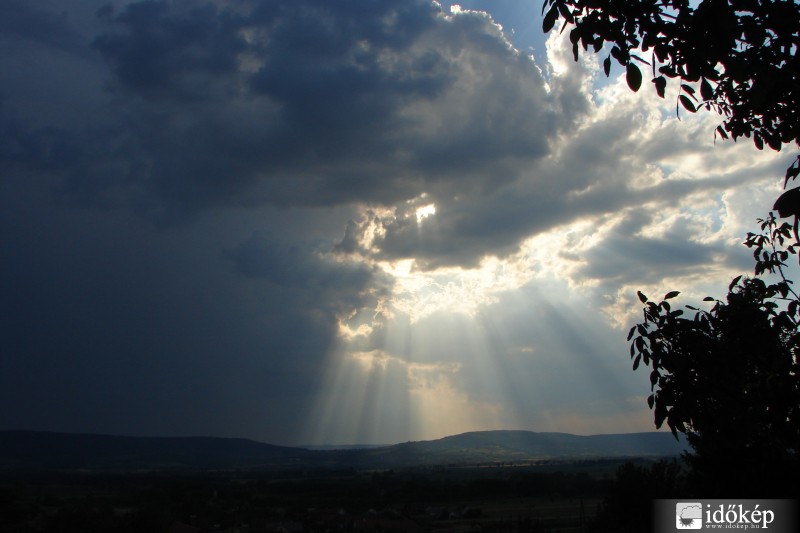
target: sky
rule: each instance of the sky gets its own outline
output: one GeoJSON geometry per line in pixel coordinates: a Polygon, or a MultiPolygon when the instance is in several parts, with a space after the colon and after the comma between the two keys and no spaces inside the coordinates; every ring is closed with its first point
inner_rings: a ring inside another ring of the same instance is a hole
{"type": "Polygon", "coordinates": [[[405,442],[479,430],[516,429],[590,434],[653,431],[647,370],[631,371],[626,332],[642,315],[637,289],[654,298],[678,289],[680,305],[723,296],[732,277],[753,271],[752,256],[741,243],[778,196],[791,153],[758,152],[751,144],[713,139],[720,117],[708,112],[676,114],[674,83],[662,101],[649,83],[633,94],[616,68],[607,79],[592,53],[575,62],[562,34],[543,35],[539,2],[516,0],[431,3],[427,1],[87,0],[3,0],[0,8],[0,259],[0,428],[132,435],[241,437],[285,445],[405,442]]]}

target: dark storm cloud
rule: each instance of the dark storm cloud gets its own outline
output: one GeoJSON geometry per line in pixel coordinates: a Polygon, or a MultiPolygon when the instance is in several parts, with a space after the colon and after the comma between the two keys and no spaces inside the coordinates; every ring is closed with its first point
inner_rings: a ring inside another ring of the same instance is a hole
{"type": "Polygon", "coordinates": [[[238,56],[247,50],[247,44],[241,32],[247,23],[234,11],[196,2],[177,3],[157,1],[145,1],[129,4],[118,13],[108,5],[97,14],[117,31],[96,36],[92,44],[108,62],[118,87],[147,100],[166,100],[174,103],[210,99],[221,96],[213,90],[219,85],[215,80],[230,88],[235,79],[239,64],[238,56]]]}
{"type": "MultiPolygon", "coordinates": [[[[296,2],[221,3],[142,1],[113,7],[96,4],[98,34],[81,37],[95,55],[91,61],[64,59],[47,73],[64,88],[83,78],[85,86],[72,100],[51,105],[52,124],[30,120],[32,101],[14,126],[12,155],[23,172],[43,175],[63,199],[96,207],[126,204],[160,221],[175,222],[190,214],[218,206],[396,204],[426,194],[441,207],[439,238],[428,234],[429,243],[411,241],[399,225],[387,237],[386,256],[407,254],[442,255],[444,263],[472,262],[483,254],[512,248],[519,235],[509,232],[499,239],[506,218],[480,207],[480,200],[528,175],[551,150],[550,138],[571,128],[589,102],[568,79],[557,81],[561,94],[547,93],[543,77],[530,59],[511,48],[500,30],[485,13],[463,13],[446,18],[435,5],[425,1],[332,3],[309,1],[296,2]],[[75,69],[92,73],[82,78],[67,75],[75,69]]],[[[30,86],[8,102],[18,109],[30,86]]],[[[15,76],[4,80],[12,89],[23,84],[15,76]]],[[[43,24],[57,16],[44,12],[37,13],[43,24]]]]}
{"type": "MultiPolygon", "coordinates": [[[[0,416],[0,427],[145,434],[209,434],[252,437],[279,442],[294,442],[305,428],[305,411],[319,388],[338,327],[337,315],[362,306],[372,306],[382,283],[367,269],[327,263],[306,249],[293,255],[291,247],[247,232],[253,219],[222,214],[195,219],[194,224],[160,230],[128,211],[86,211],[50,204],[32,184],[26,187],[3,183],[0,207],[2,274],[0,278],[0,336],[3,340],[3,356],[0,361],[0,402],[7,407],[0,416]]],[[[283,231],[284,238],[296,243],[299,237],[283,231]]]]}
{"type": "Polygon", "coordinates": [[[310,243],[292,242],[282,242],[269,232],[254,232],[250,237],[225,254],[233,263],[238,272],[250,278],[264,280],[283,289],[294,289],[299,293],[296,298],[307,298],[311,300],[303,303],[309,307],[317,310],[326,309],[332,317],[345,315],[363,307],[375,308],[378,299],[388,296],[393,282],[378,268],[357,263],[333,261],[329,254],[310,243]]]}
{"type": "MultiPolygon", "coordinates": [[[[485,255],[504,255],[514,250],[523,238],[570,221],[641,202],[645,193],[627,189],[625,184],[645,169],[649,157],[674,153],[681,140],[635,140],[640,113],[620,113],[582,128],[574,138],[557,137],[573,130],[592,108],[585,91],[585,72],[566,57],[570,70],[545,81],[530,58],[513,50],[488,15],[468,12],[446,18],[434,4],[422,1],[334,3],[306,0],[295,2],[133,2],[113,8],[97,6],[99,34],[84,37],[96,54],[89,94],[96,96],[96,116],[33,127],[18,119],[4,154],[28,170],[47,174],[64,197],[85,205],[131,205],[165,222],[180,220],[184,215],[220,206],[377,204],[391,207],[427,194],[425,202],[436,203],[437,214],[421,230],[413,214],[381,219],[380,258],[419,258],[418,266],[473,265],[485,255]]],[[[61,21],[71,36],[67,18],[27,9],[25,17],[32,29],[61,21]]],[[[343,228],[351,239],[338,247],[345,252],[372,221],[364,219],[343,228]]],[[[672,183],[649,192],[660,194],[681,188],[672,183]]],[[[83,115],[92,106],[82,102],[83,115]]]]}
{"type": "Polygon", "coordinates": [[[49,47],[80,53],[86,52],[82,38],[70,25],[65,12],[55,13],[49,12],[39,8],[33,2],[13,0],[6,0],[0,6],[0,34],[11,35],[22,40],[42,44],[49,47]]]}
{"type": "MultiPolygon", "coordinates": [[[[434,190],[451,195],[461,189],[485,190],[514,179],[520,166],[549,152],[547,136],[566,125],[543,90],[543,81],[530,60],[514,51],[486,15],[468,14],[446,19],[435,5],[424,1],[331,3],[310,1],[215,4],[199,2],[175,3],[150,1],[99,10],[108,28],[93,39],[93,47],[107,65],[108,99],[105,138],[125,133],[125,143],[142,172],[128,180],[131,193],[150,195],[139,202],[166,216],[224,204],[336,205],[362,201],[387,205],[434,190]]],[[[78,183],[73,189],[92,189],[93,183],[78,183]]],[[[87,136],[99,130],[87,126],[87,136]]],[[[100,150],[96,159],[108,157],[100,150]]]]}

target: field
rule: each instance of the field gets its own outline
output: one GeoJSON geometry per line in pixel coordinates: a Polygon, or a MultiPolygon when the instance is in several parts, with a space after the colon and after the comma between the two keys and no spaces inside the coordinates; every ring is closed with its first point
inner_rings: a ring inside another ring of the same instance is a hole
{"type": "Polygon", "coordinates": [[[247,471],[148,472],[102,473],[89,471],[5,473],[0,474],[0,532],[138,531],[173,532],[224,531],[228,532],[403,531],[451,532],[464,531],[586,532],[621,460],[529,465],[500,464],[465,467],[441,466],[379,471],[334,470],[269,472],[247,471]]]}

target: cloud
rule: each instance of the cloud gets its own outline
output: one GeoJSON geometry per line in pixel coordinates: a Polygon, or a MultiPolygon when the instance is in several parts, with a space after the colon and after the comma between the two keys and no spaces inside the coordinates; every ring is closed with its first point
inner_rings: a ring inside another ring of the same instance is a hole
{"type": "Polygon", "coordinates": [[[266,281],[283,291],[295,291],[292,301],[319,310],[326,310],[333,319],[349,316],[363,308],[374,309],[391,291],[393,280],[378,268],[358,263],[336,261],[334,257],[310,243],[296,242],[282,242],[270,233],[255,231],[247,239],[225,253],[226,257],[231,260],[239,273],[249,278],[266,281]]]}
{"type": "Polygon", "coordinates": [[[15,408],[0,415],[0,426],[147,434],[214,433],[298,444],[307,435],[309,414],[343,440],[428,438],[437,432],[514,426],[541,429],[632,428],[646,419],[624,399],[644,394],[631,374],[622,329],[637,310],[636,289],[704,296],[749,263],[740,238],[775,197],[786,162],[733,143],[713,144],[714,116],[700,113],[677,120],[652,93],[631,94],[622,78],[603,80],[592,55],[575,62],[561,38],[553,35],[534,59],[514,48],[489,14],[473,11],[446,12],[431,2],[130,1],[78,0],[69,4],[45,0],[35,4],[13,1],[0,8],[0,43],[13,52],[0,57],[0,297],[4,303],[0,328],[11,356],[0,361],[0,401],[15,408]]]}
{"type": "Polygon", "coordinates": [[[671,220],[655,220],[652,214],[643,209],[632,209],[610,228],[597,243],[581,254],[583,265],[574,276],[579,278],[627,283],[644,283],[652,280],[666,271],[672,276],[681,276],[696,270],[727,256],[729,252],[722,243],[703,243],[698,240],[706,229],[698,220],[679,215],[671,220]],[[660,234],[651,236],[642,233],[649,227],[657,227],[660,234]]]}
{"type": "Polygon", "coordinates": [[[0,33],[33,43],[56,49],[77,53],[86,53],[80,34],[71,27],[65,13],[55,14],[24,1],[9,0],[0,7],[0,33]]]}
{"type": "Polygon", "coordinates": [[[215,78],[228,85],[239,69],[238,56],[246,50],[246,41],[241,33],[243,22],[234,12],[217,8],[212,4],[188,3],[181,5],[158,1],[147,1],[128,4],[117,15],[109,4],[97,13],[121,31],[101,35],[94,39],[93,45],[109,63],[115,80],[122,87],[147,100],[169,100],[177,102],[214,98],[215,78]]]}
{"type": "MultiPolygon", "coordinates": [[[[530,159],[501,178],[495,186],[473,191],[465,187],[453,194],[429,193],[382,213],[369,212],[349,224],[347,242],[370,242],[371,250],[360,250],[381,260],[414,259],[417,269],[432,271],[445,266],[475,268],[487,257],[507,258],[518,252],[525,239],[585,220],[601,220],[610,213],[629,212],[640,225],[659,224],[664,213],[677,210],[697,211],[692,204],[703,205],[718,217],[722,195],[730,189],[757,182],[764,189],[780,168],[769,154],[754,156],[752,147],[730,143],[713,146],[714,116],[707,114],[684,118],[681,124],[673,114],[665,113],[657,97],[630,93],[622,77],[598,90],[592,89],[592,79],[584,62],[574,64],[569,54],[548,81],[563,99],[569,86],[582,95],[583,113],[575,115],[571,127],[562,133],[550,132],[550,149],[544,157],[530,159]],[[415,210],[427,203],[435,203],[436,214],[419,223],[415,210]],[[590,106],[589,89],[598,103],[590,106]]],[[[653,256],[646,248],[660,248],[662,257],[698,266],[715,257],[728,261],[728,251],[707,242],[682,241],[676,226],[674,235],[643,239],[635,236],[643,227],[629,224],[619,227],[615,240],[597,243],[596,249],[612,254],[614,248],[619,248],[620,265],[607,264],[607,268],[617,268],[633,253],[653,256]]],[[[708,230],[709,212],[701,216],[683,217],[684,231],[700,234],[708,230]]],[[[558,59],[566,48],[551,36],[547,50],[558,59]]],[[[603,259],[596,255],[585,259],[590,262],[603,259]]]]}
{"type": "MultiPolygon", "coordinates": [[[[94,39],[93,46],[108,67],[106,77],[113,106],[106,135],[124,135],[112,127],[124,125],[125,142],[140,171],[127,177],[131,191],[145,193],[142,204],[168,217],[220,205],[338,205],[356,202],[391,205],[423,194],[452,196],[464,190],[486,191],[516,178],[520,169],[549,153],[549,136],[569,126],[530,59],[514,50],[488,16],[471,12],[448,17],[430,2],[375,3],[362,1],[344,7],[309,0],[289,3],[234,4],[139,2],[101,11],[108,28],[94,39]]],[[[74,185],[92,194],[94,183],[74,185]]]]}

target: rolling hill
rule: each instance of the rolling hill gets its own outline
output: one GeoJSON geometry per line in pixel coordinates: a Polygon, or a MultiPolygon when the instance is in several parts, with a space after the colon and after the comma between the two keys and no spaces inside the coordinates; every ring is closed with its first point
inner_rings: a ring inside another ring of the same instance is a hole
{"type": "Polygon", "coordinates": [[[179,469],[184,468],[203,469],[226,468],[267,468],[288,465],[306,460],[314,453],[301,448],[281,447],[245,439],[201,437],[159,438],[21,431],[0,431],[0,468],[89,469],[179,469]]]}
{"type": "Polygon", "coordinates": [[[422,465],[471,464],[481,463],[635,457],[662,457],[679,455],[685,448],[685,441],[677,442],[670,433],[656,432],[609,435],[581,436],[563,433],[542,433],[527,431],[490,431],[466,433],[429,441],[410,442],[388,446],[334,450],[311,450],[303,448],[277,446],[244,439],[201,437],[163,438],[76,434],[24,431],[0,431],[0,469],[76,469],[109,470],[239,469],[344,468],[391,468],[422,465]]]}
{"type": "Polygon", "coordinates": [[[388,461],[393,457],[417,464],[426,464],[524,461],[541,460],[570,460],[619,457],[654,457],[679,455],[686,448],[685,441],[676,441],[670,433],[659,432],[582,436],[563,433],[543,433],[527,431],[486,431],[466,433],[430,441],[411,442],[365,452],[376,456],[384,455],[388,461]]]}

